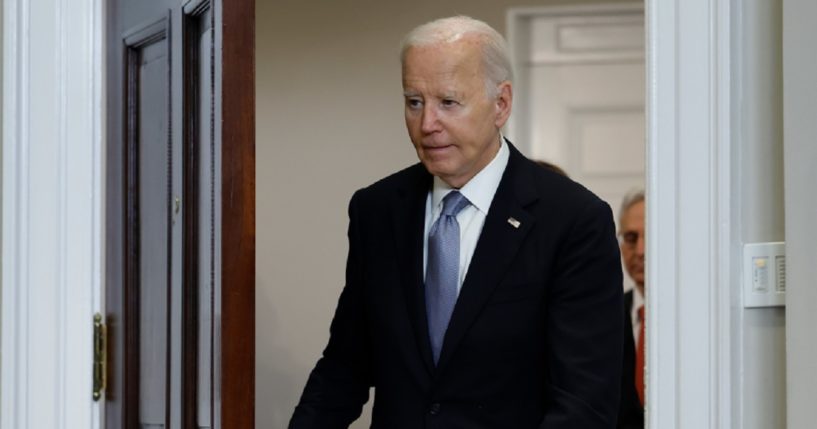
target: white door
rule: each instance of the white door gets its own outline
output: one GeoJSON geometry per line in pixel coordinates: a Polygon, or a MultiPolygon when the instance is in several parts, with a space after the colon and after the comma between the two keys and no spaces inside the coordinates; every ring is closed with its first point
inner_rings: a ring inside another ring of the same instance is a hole
{"type": "MultiPolygon", "coordinates": [[[[507,135],[532,158],[548,161],[562,167],[571,178],[587,187],[610,204],[616,215],[622,199],[630,189],[643,188],[645,168],[644,158],[645,136],[644,105],[645,100],[644,21],[642,6],[611,6],[594,7],[517,9],[509,13],[509,37],[517,71],[514,111],[507,135]]],[[[625,275],[625,289],[632,287],[625,275]]]]}

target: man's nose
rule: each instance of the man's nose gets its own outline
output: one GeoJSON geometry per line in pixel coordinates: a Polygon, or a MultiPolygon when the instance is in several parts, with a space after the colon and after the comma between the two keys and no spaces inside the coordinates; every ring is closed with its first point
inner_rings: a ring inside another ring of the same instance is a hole
{"type": "Polygon", "coordinates": [[[438,116],[435,107],[431,105],[426,104],[423,109],[422,117],[421,122],[421,129],[423,133],[428,134],[438,130],[439,126],[438,116]]]}
{"type": "Polygon", "coordinates": [[[635,251],[636,249],[636,254],[640,256],[643,256],[645,252],[645,248],[646,242],[644,234],[639,234],[638,238],[636,242],[635,251]]]}

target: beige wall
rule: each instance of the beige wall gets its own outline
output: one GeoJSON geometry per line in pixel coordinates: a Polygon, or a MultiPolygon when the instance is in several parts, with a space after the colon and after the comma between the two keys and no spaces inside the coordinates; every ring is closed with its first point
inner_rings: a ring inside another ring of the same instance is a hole
{"type": "MultiPolygon", "coordinates": [[[[257,1],[257,239],[256,428],[284,428],[311,369],[327,342],[329,325],[343,282],[346,249],[346,206],[353,191],[417,160],[404,130],[398,49],[403,34],[414,26],[437,17],[463,13],[486,21],[504,33],[506,11],[509,7],[584,3],[576,1],[520,0],[460,0],[444,2],[426,0],[410,2],[363,0],[328,2],[283,0],[274,2],[257,1]]],[[[354,428],[368,427],[368,410],[354,428]]]]}

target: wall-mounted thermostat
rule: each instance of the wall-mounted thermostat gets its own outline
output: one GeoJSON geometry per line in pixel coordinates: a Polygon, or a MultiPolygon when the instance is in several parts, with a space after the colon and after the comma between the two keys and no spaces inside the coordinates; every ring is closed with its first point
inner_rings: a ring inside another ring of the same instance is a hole
{"type": "Polygon", "coordinates": [[[745,308],[762,307],[785,306],[785,242],[769,242],[767,243],[759,243],[745,244],[743,248],[743,302],[745,308]]]}

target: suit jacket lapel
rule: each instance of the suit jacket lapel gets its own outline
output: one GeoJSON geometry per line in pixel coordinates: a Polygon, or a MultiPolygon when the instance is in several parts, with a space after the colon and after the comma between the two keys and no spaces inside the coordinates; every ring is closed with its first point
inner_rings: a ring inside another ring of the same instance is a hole
{"type": "Polygon", "coordinates": [[[393,229],[395,237],[396,253],[398,257],[399,273],[404,291],[408,314],[413,328],[418,349],[425,367],[429,374],[433,372],[433,359],[429,340],[425,305],[423,277],[423,265],[426,199],[432,183],[432,176],[420,165],[416,165],[419,178],[411,181],[398,191],[393,210],[393,229]]]}
{"type": "Polygon", "coordinates": [[[511,154],[507,167],[487,214],[486,219],[446,333],[435,377],[442,373],[446,364],[469,328],[501,280],[514,259],[521,244],[536,220],[525,208],[539,197],[524,173],[526,166],[524,157],[510,144],[511,154]],[[516,226],[509,222],[510,217],[519,222],[516,226]]]}

